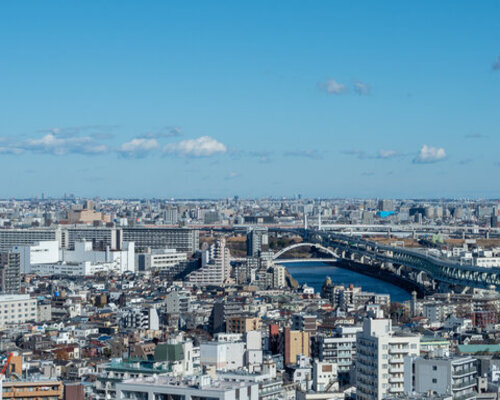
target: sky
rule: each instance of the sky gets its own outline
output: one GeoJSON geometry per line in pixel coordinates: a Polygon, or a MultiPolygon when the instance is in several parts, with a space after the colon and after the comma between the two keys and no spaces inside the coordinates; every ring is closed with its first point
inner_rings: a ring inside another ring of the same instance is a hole
{"type": "Polygon", "coordinates": [[[177,198],[220,198],[237,195],[244,198],[272,196],[430,198],[495,198],[500,197],[500,1],[484,1],[479,4],[465,1],[313,1],[112,1],[25,1],[0,2],[0,197],[61,196],[65,193],[88,197],[177,198]]]}

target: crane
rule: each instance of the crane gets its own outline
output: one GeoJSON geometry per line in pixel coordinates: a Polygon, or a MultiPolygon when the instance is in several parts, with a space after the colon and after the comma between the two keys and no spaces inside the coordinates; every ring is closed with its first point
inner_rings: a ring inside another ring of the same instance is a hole
{"type": "MultiPolygon", "coordinates": [[[[5,376],[5,372],[6,372],[11,360],[13,356],[13,353],[9,353],[9,354],[1,371],[0,372],[0,400],[3,400],[3,380],[5,376]]],[[[5,358],[6,357],[2,358],[5,359],[5,358]]]]}

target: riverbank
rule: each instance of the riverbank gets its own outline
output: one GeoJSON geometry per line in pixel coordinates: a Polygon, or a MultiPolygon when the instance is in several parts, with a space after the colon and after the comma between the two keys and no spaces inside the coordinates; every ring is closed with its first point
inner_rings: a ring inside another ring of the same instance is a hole
{"type": "Polygon", "coordinates": [[[414,291],[416,291],[419,298],[424,297],[425,291],[423,287],[405,278],[399,276],[391,272],[379,269],[375,271],[363,264],[348,260],[341,260],[334,264],[338,267],[343,268],[380,280],[393,284],[405,290],[410,294],[414,291]]]}
{"type": "Polygon", "coordinates": [[[362,287],[363,291],[373,292],[381,294],[389,294],[391,297],[391,301],[398,302],[403,302],[408,300],[412,297],[408,291],[396,285],[392,281],[388,281],[372,276],[355,271],[351,269],[341,267],[335,263],[329,264],[321,262],[306,262],[302,263],[283,263],[287,270],[300,285],[306,284],[312,287],[319,293],[324,282],[328,275],[334,284],[347,286],[351,284],[362,287]]]}

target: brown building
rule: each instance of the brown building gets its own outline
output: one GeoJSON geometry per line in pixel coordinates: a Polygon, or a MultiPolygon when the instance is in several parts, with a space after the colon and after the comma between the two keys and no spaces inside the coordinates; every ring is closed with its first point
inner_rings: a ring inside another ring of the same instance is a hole
{"type": "Polygon", "coordinates": [[[77,382],[78,383],[68,383],[64,385],[64,400],[84,400],[85,392],[84,394],[84,389],[83,385],[77,382]]]}
{"type": "Polygon", "coordinates": [[[3,400],[13,399],[34,400],[63,400],[63,382],[49,379],[47,380],[32,381],[26,380],[4,380],[3,385],[3,400]]]}
{"type": "Polygon", "coordinates": [[[285,365],[294,364],[296,363],[297,357],[298,355],[302,354],[309,358],[310,354],[310,337],[308,332],[291,330],[290,328],[285,328],[285,358],[284,356],[285,365]]]}
{"type": "Polygon", "coordinates": [[[226,333],[244,333],[255,330],[259,330],[261,326],[261,322],[260,318],[247,316],[232,316],[227,318],[226,323],[226,333]]]}

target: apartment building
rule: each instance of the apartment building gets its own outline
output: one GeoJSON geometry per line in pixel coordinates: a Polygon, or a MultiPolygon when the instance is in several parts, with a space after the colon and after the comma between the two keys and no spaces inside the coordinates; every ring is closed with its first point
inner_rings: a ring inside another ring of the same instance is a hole
{"type": "Polygon", "coordinates": [[[388,396],[396,396],[404,393],[404,356],[419,356],[420,336],[413,334],[393,331],[391,320],[385,319],[376,319],[366,318],[363,323],[363,330],[357,334],[356,349],[357,353],[356,370],[357,400],[381,400],[388,396]]]}
{"type": "Polygon", "coordinates": [[[434,393],[442,395],[446,394],[451,395],[454,400],[475,400],[477,395],[476,389],[478,384],[478,372],[476,364],[477,360],[471,356],[461,357],[437,357],[430,356],[426,357],[406,357],[404,365],[404,389],[405,393],[421,394],[430,393],[434,393]]]}
{"type": "Polygon", "coordinates": [[[21,324],[30,321],[37,321],[37,299],[31,299],[29,295],[21,294],[16,295],[13,294],[9,295],[0,295],[0,328],[8,324],[21,324]]]}
{"type": "Polygon", "coordinates": [[[21,283],[21,260],[20,253],[11,251],[5,252],[0,252],[0,289],[1,293],[7,294],[18,293],[20,289],[21,283]]]}

